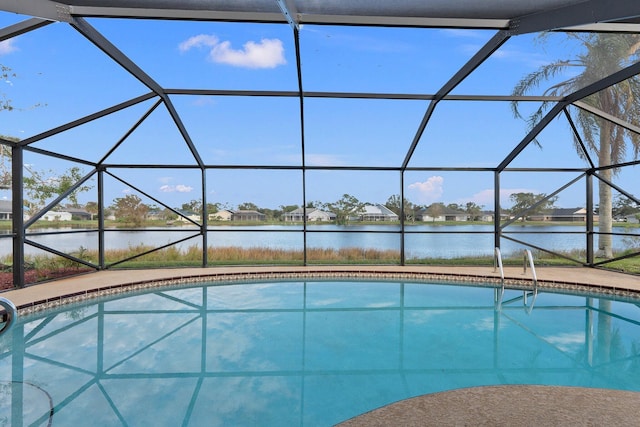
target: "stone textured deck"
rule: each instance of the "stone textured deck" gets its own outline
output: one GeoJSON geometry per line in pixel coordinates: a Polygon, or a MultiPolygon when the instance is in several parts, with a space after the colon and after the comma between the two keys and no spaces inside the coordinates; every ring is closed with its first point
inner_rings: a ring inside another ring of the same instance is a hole
{"type": "Polygon", "coordinates": [[[342,427],[421,426],[489,426],[493,427],[504,426],[514,427],[527,426],[595,426],[619,427],[637,426],[640,422],[637,411],[640,406],[640,393],[617,390],[551,386],[508,385],[503,386],[475,387],[424,395],[394,403],[353,418],[338,425],[342,427]]]}
{"type": "MultiPolygon", "coordinates": [[[[96,272],[12,290],[4,291],[0,295],[9,299],[20,309],[34,303],[58,300],[70,295],[91,294],[106,289],[114,289],[128,285],[159,282],[167,283],[210,278],[239,277],[247,278],[272,275],[310,275],[317,277],[341,274],[345,275],[358,274],[363,276],[374,275],[423,275],[427,278],[434,277],[457,279],[464,281],[495,281],[500,279],[500,273],[489,266],[466,267],[436,266],[339,266],[287,267],[281,266],[247,267],[228,267],[128,270],[109,270],[96,272]]],[[[542,287],[584,290],[590,290],[612,294],[640,296],[640,276],[631,275],[589,268],[573,267],[536,267],[536,273],[542,287]]],[[[517,285],[531,286],[531,269],[524,273],[522,267],[506,267],[504,271],[506,279],[517,285]]]]}

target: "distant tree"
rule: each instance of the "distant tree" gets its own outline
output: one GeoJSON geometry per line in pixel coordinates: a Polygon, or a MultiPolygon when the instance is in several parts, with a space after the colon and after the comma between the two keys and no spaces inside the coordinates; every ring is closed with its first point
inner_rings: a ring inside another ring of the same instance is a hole
{"type": "MultiPolygon", "coordinates": [[[[10,189],[12,180],[12,168],[11,164],[12,154],[12,149],[8,146],[0,143],[0,189],[10,189]]],[[[17,142],[20,140],[18,138],[2,135],[0,135],[2,139],[13,142],[17,142]]]]}
{"type": "Polygon", "coordinates": [[[85,202],[84,208],[90,215],[91,213],[91,218],[93,221],[94,217],[94,216],[98,214],[98,203],[94,201],[90,201],[86,203],[85,202]]]}
{"type": "Polygon", "coordinates": [[[348,222],[350,216],[357,216],[364,212],[365,203],[359,201],[356,197],[346,194],[345,194],[338,201],[331,203],[325,203],[323,206],[324,209],[335,214],[336,216],[336,224],[343,225],[348,222]]]}
{"type": "Polygon", "coordinates": [[[221,210],[221,207],[220,203],[207,203],[206,205],[207,209],[207,213],[210,215],[216,213],[221,210]]]}
{"type": "Polygon", "coordinates": [[[432,222],[435,222],[435,219],[443,214],[445,210],[445,205],[440,202],[436,202],[438,203],[433,203],[429,206],[426,208],[426,212],[428,215],[432,217],[432,222]]]}
{"type": "Polygon", "coordinates": [[[279,207],[282,212],[285,213],[291,212],[299,208],[299,206],[297,205],[280,205],[279,207]]]}
{"type": "Polygon", "coordinates": [[[554,208],[554,205],[557,200],[557,196],[552,197],[541,203],[540,202],[548,196],[544,193],[538,194],[527,192],[521,192],[519,193],[514,193],[510,195],[510,199],[513,203],[511,210],[512,215],[520,216],[522,221],[526,221],[526,216],[539,213],[546,210],[554,208]],[[540,203],[539,205],[532,209],[529,209],[536,204],[540,203]],[[524,213],[524,211],[528,211],[525,214],[520,215],[520,213],[524,213]]]}
{"type": "MultiPolygon", "coordinates": [[[[48,200],[67,191],[83,177],[83,171],[78,167],[72,167],[62,174],[59,174],[52,170],[46,171],[37,171],[29,169],[30,173],[23,177],[23,185],[26,195],[25,200],[26,212],[32,215],[42,209],[48,200]]],[[[78,206],[78,195],[91,189],[93,185],[85,184],[79,187],[68,195],[69,202],[74,206],[78,206]]]]}
{"type": "MultiPolygon", "coordinates": [[[[385,206],[399,216],[401,215],[401,208],[400,195],[396,194],[389,197],[385,204],[385,206]]],[[[405,220],[410,221],[415,221],[416,212],[419,208],[405,198],[403,201],[404,209],[404,214],[405,220]]]]}
{"type": "MultiPolygon", "coordinates": [[[[32,215],[36,213],[43,208],[48,200],[66,191],[70,188],[83,177],[84,173],[81,168],[76,166],[68,169],[61,174],[52,170],[35,170],[30,167],[25,167],[26,171],[23,181],[23,186],[25,194],[25,205],[27,214],[32,215]]],[[[0,144],[0,189],[10,189],[12,181],[12,157],[11,148],[3,144],[0,144]]],[[[78,195],[93,188],[91,184],[85,184],[78,188],[68,196],[68,207],[79,207],[78,200],[78,195]]],[[[0,135],[1,138],[12,142],[19,142],[21,139],[9,136],[0,135]]],[[[0,108],[0,110],[5,109],[10,110],[13,108],[0,108]]]]}
{"type": "Polygon", "coordinates": [[[475,221],[477,221],[480,217],[480,215],[482,211],[483,206],[477,205],[476,203],[472,202],[467,202],[465,206],[465,211],[469,216],[470,220],[475,221]]]}
{"type": "Polygon", "coordinates": [[[163,218],[166,220],[170,221],[174,221],[178,219],[179,217],[179,215],[175,213],[175,212],[168,208],[165,208],[163,211],[163,218]]]}
{"type": "MultiPolygon", "coordinates": [[[[4,65],[0,64],[0,81],[4,82],[16,77],[16,75],[11,68],[4,65]]],[[[12,102],[7,96],[4,92],[0,92],[0,111],[5,110],[10,111],[14,109],[12,102]]]]}
{"type": "Polygon", "coordinates": [[[640,212],[640,206],[628,198],[621,195],[617,195],[614,199],[613,206],[613,217],[624,217],[630,215],[636,214],[640,212]]]}
{"type": "Polygon", "coordinates": [[[203,205],[201,200],[199,199],[195,199],[181,205],[181,210],[183,210],[202,215],[202,209],[203,205]]]}
{"type": "Polygon", "coordinates": [[[319,201],[308,201],[306,205],[306,208],[320,208],[324,205],[319,201]]]}
{"type": "Polygon", "coordinates": [[[149,209],[148,205],[143,204],[141,199],[138,196],[129,194],[122,198],[115,198],[111,206],[118,221],[129,223],[132,223],[137,226],[142,224],[149,209]]]}
{"type": "Polygon", "coordinates": [[[451,203],[447,205],[447,208],[456,211],[463,211],[465,210],[463,206],[459,204],[455,203],[451,203]]]}
{"type": "Polygon", "coordinates": [[[257,211],[265,215],[267,220],[278,220],[282,214],[282,210],[266,208],[258,208],[257,211]]]}
{"type": "Polygon", "coordinates": [[[258,211],[258,206],[253,203],[249,202],[245,202],[239,205],[238,206],[238,210],[253,210],[258,211]]]}

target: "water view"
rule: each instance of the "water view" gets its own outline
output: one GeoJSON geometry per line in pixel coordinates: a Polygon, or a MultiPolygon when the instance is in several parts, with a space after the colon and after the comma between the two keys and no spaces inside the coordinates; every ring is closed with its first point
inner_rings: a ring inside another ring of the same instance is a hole
{"type": "MultiPolygon", "coordinates": [[[[405,249],[407,258],[451,258],[481,256],[491,256],[494,248],[493,225],[413,225],[406,228],[405,249]]],[[[401,243],[400,227],[396,225],[361,225],[351,226],[323,225],[309,225],[307,229],[307,248],[374,248],[380,250],[399,250],[401,243]]],[[[217,226],[210,229],[208,236],[208,247],[240,247],[245,248],[260,247],[285,250],[303,250],[304,240],[301,226],[266,225],[262,226],[217,226]]],[[[105,249],[125,249],[141,245],[159,247],[184,239],[189,239],[175,245],[182,250],[192,246],[202,247],[202,240],[196,228],[174,227],[161,230],[155,229],[126,230],[108,229],[105,233],[105,249]]],[[[566,252],[584,249],[586,245],[586,238],[583,227],[568,225],[539,226],[535,225],[515,225],[508,228],[505,235],[532,245],[554,251],[566,252]]],[[[27,237],[32,241],[66,253],[78,251],[80,247],[90,250],[98,250],[98,231],[84,231],[67,228],[36,229],[36,233],[68,232],[64,234],[42,234],[27,237]]],[[[613,238],[614,249],[619,251],[638,246],[638,237],[621,235],[613,238]]],[[[503,238],[501,244],[502,253],[506,256],[523,250],[523,244],[503,238]]],[[[10,255],[12,251],[11,238],[0,239],[0,256],[10,255]]],[[[638,234],[635,228],[614,227],[613,233],[638,234]]],[[[26,245],[25,250],[26,254],[42,253],[39,249],[26,245]]]]}

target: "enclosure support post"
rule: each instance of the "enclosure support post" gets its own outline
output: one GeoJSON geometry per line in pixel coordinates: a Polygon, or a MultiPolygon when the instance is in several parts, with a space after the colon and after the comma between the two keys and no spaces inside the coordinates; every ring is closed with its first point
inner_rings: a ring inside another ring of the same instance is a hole
{"type": "Polygon", "coordinates": [[[500,248],[500,235],[501,231],[500,226],[500,188],[500,172],[495,170],[494,175],[494,248],[500,248]]]}
{"type": "Polygon", "coordinates": [[[594,247],[593,243],[594,225],[594,217],[593,194],[593,174],[590,172],[585,175],[586,181],[586,256],[586,263],[592,266],[594,262],[594,247]]]}
{"type": "Polygon", "coordinates": [[[206,169],[202,167],[201,171],[202,191],[201,225],[202,241],[203,248],[202,249],[202,267],[206,267],[208,263],[208,218],[209,214],[207,206],[207,188],[206,169]]]}
{"type": "Polygon", "coordinates": [[[104,170],[102,166],[98,168],[97,176],[98,175],[98,248],[98,262],[100,270],[105,269],[105,242],[104,205],[104,170]]]}
{"type": "Polygon", "coordinates": [[[24,243],[25,239],[23,203],[23,147],[18,144],[12,145],[12,209],[13,255],[13,283],[14,287],[23,287],[25,283],[24,243]]]}
{"type": "Polygon", "coordinates": [[[400,244],[400,265],[405,266],[405,220],[406,215],[404,201],[404,171],[400,171],[400,223],[401,227],[400,244]]]}

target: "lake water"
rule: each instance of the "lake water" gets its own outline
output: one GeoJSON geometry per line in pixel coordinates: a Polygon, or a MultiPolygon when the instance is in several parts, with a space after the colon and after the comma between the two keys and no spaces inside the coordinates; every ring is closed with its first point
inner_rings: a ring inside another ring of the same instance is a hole
{"type": "MultiPolygon", "coordinates": [[[[494,242],[492,225],[412,225],[405,228],[405,254],[407,259],[432,257],[447,258],[488,255],[493,255],[494,242]]],[[[308,225],[307,248],[344,248],[351,247],[399,250],[401,243],[400,227],[396,225],[308,225]]],[[[208,233],[208,246],[213,247],[237,246],[242,247],[267,247],[273,249],[304,249],[304,239],[301,226],[268,225],[243,227],[229,226],[215,226],[208,233]]],[[[105,232],[105,248],[110,249],[124,249],[142,244],[157,247],[191,237],[193,237],[176,245],[182,249],[192,246],[202,247],[202,239],[196,228],[174,227],[161,230],[155,229],[144,229],[133,231],[110,229],[105,232]]],[[[585,248],[586,242],[583,226],[539,226],[515,225],[509,227],[506,235],[539,247],[556,251],[564,251],[585,248]]],[[[65,253],[76,251],[81,247],[91,250],[98,250],[98,233],[94,231],[82,231],[69,229],[37,229],[38,233],[66,231],[66,234],[28,236],[30,240],[65,253]]],[[[523,250],[524,245],[502,238],[501,250],[504,256],[523,250]]],[[[636,248],[640,237],[614,236],[614,248],[620,250],[627,248],[632,239],[636,248]]],[[[12,248],[11,238],[1,238],[0,243],[0,256],[11,254],[12,248]]],[[[639,230],[616,227],[613,232],[639,234],[639,230]]],[[[25,250],[27,254],[40,253],[39,249],[26,245],[25,250]]]]}

